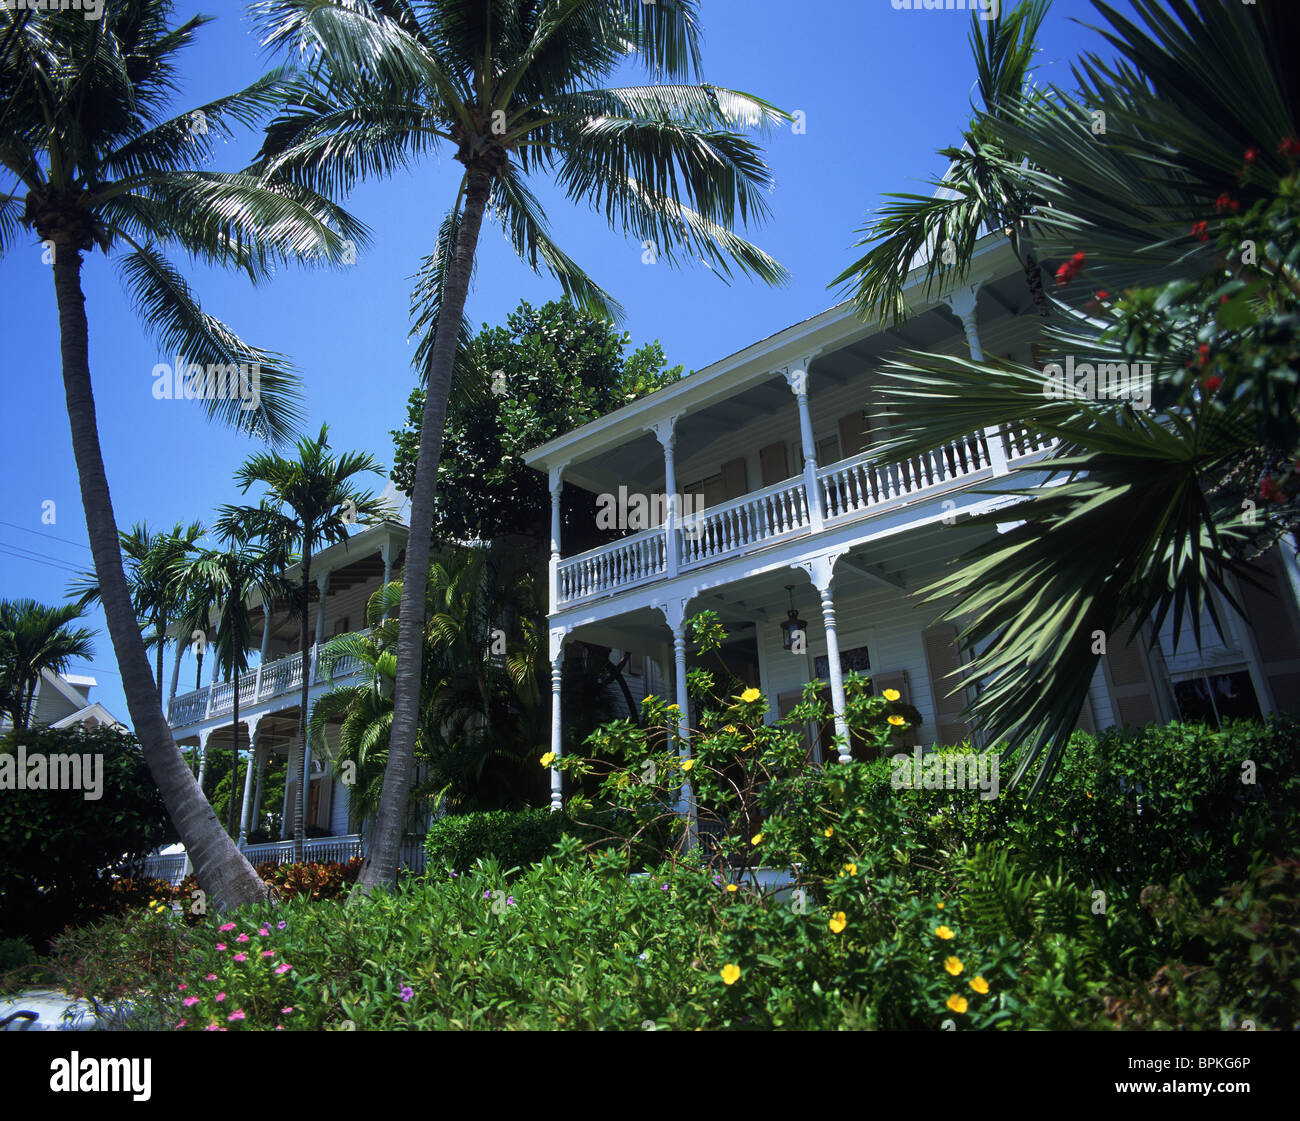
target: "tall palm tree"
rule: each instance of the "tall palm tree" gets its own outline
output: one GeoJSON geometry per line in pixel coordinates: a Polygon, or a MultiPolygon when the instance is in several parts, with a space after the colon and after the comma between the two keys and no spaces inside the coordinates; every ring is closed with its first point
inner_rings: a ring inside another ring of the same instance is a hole
{"type": "Polygon", "coordinates": [[[1040,28],[1052,0],[1021,0],[1010,10],[1000,9],[991,21],[973,12],[969,39],[975,60],[981,108],[963,133],[961,146],[939,152],[952,162],[943,178],[934,181],[932,195],[897,193],[861,231],[859,245],[871,248],[830,283],[846,286],[862,315],[897,321],[909,314],[904,295],[910,273],[923,261],[926,294],[942,275],[949,284],[965,275],[977,240],[988,230],[1003,230],[1022,265],[1029,291],[1039,314],[1046,316],[1050,309],[1042,285],[1040,267],[1027,223],[1035,204],[1022,170],[1021,154],[1008,144],[996,123],[1042,99],[1029,81],[1040,28]]]}
{"type": "Polygon", "coordinates": [[[272,452],[252,455],[234,475],[245,494],[256,483],[266,488],[259,506],[222,507],[223,524],[242,526],[249,537],[266,542],[269,548],[284,555],[291,546],[299,557],[300,653],[302,665],[298,740],[294,765],[299,784],[294,813],[294,860],[301,861],[307,802],[306,754],[310,676],[308,664],[311,567],[314,554],[324,547],[347,540],[351,526],[371,524],[391,515],[391,509],[371,492],[358,488],[354,477],[367,473],[384,474],[381,465],[369,453],[347,452],[334,455],[329,446],[328,427],[323,425],[317,438],[300,437],[294,459],[272,452]]]}
{"type": "MultiPolygon", "coordinates": [[[[1285,9],[1256,10],[1229,0],[1163,3],[1133,0],[1136,22],[1097,2],[1117,63],[1088,52],[1074,68],[1075,91],[1053,90],[1050,101],[990,124],[1029,159],[1025,174],[1042,205],[1034,218],[1036,237],[1054,254],[1083,253],[1084,277],[1060,276],[1067,299],[1084,286],[1101,289],[1088,311],[1059,302],[1060,319],[1045,332],[1049,351],[1078,361],[1149,364],[1154,384],[1150,411],[1117,401],[1045,398],[1044,372],[1014,363],[912,353],[893,363],[880,399],[894,415],[895,435],[878,451],[884,461],[913,457],[961,434],[1001,426],[1028,427],[1060,441],[1050,458],[1025,469],[1050,473],[1058,485],[1025,488],[1017,527],[976,548],[921,595],[973,620],[962,633],[977,651],[955,686],[984,686],[971,710],[990,738],[1022,745],[1016,783],[1035,769],[1031,795],[1043,789],[1074,726],[1099,659],[1098,634],[1118,643],[1132,638],[1136,621],[1190,620],[1199,645],[1202,608],[1221,631],[1213,593],[1237,610],[1230,577],[1251,580],[1248,560],[1297,530],[1300,513],[1293,463],[1300,449],[1294,324],[1300,311],[1294,202],[1300,190],[1300,97],[1289,85],[1277,22],[1285,9]],[[1099,106],[1109,113],[1104,144],[1087,128],[1099,106]],[[1258,238],[1257,259],[1244,251],[1245,238],[1258,238]]],[[[1009,520],[1006,510],[973,521],[986,525],[1009,520]]]]}
{"type": "Polygon", "coordinates": [[[381,810],[358,884],[359,895],[395,880],[419,714],[424,593],[429,567],[437,472],[456,357],[465,342],[464,310],[484,213],[496,215],[522,260],[555,276],[565,293],[586,309],[609,314],[617,305],[551,238],[543,209],[525,179],[532,173],[552,174],[569,199],[602,210],[611,227],[631,234],[656,259],[698,258],[728,277],[733,267],[773,284],[787,276],[779,263],[733,232],[735,225],[764,217],[769,176],[757,144],[736,132],[738,124],[766,129],[789,117],[759,98],[710,85],[682,84],[700,70],[699,0],[652,4],[631,0],[266,0],[256,6],[270,46],[300,52],[312,61],[316,90],[268,130],[263,167],[308,185],[348,187],[364,176],[391,173],[444,146],[463,167],[455,198],[418,276],[412,303],[416,330],[423,336],[415,359],[427,389],[414,482],[399,636],[395,715],[381,810]],[[648,83],[623,89],[605,85],[621,64],[644,65],[648,83]]]}
{"type": "MultiPolygon", "coordinates": [[[[121,552],[126,559],[125,574],[137,620],[151,629],[145,640],[145,648],[154,647],[156,651],[156,685],[161,694],[163,687],[163,665],[168,626],[181,614],[186,593],[183,585],[178,582],[175,570],[193,551],[204,531],[199,522],[193,522],[186,526],[177,523],[170,531],[151,533],[144,523],[136,523],[129,532],[120,532],[121,552]]],[[[83,605],[100,600],[99,583],[94,573],[70,581],[69,594],[76,596],[83,605]]]]}
{"type": "Polygon", "coordinates": [[[90,374],[88,324],[81,275],[84,254],[95,250],[113,256],[145,326],[167,352],[211,368],[257,364],[261,391],[254,409],[234,394],[203,400],[209,414],[251,432],[256,426],[273,440],[287,437],[298,415],[292,370],[278,355],[252,346],[202,308],[179,269],[163,254],[169,245],[204,263],[243,270],[254,281],[268,277],[272,264],[312,254],[340,263],[365,234],[348,214],[308,188],[259,175],[201,170],[214,157],[215,140],[231,136],[231,124],[253,124],[288,96],[289,77],[275,71],[243,90],[173,116],[170,103],[188,48],[205,19],[198,16],[172,27],[169,0],[105,0],[96,19],[88,11],[0,9],[0,163],[11,182],[0,182],[0,254],[16,249],[33,230],[53,266],[64,387],[89,541],[130,715],[150,769],[201,883],[215,908],[264,898],[264,886],[217,821],[173,740],[140,636],[125,576],[97,427],[90,374]]]}
{"type": "Polygon", "coordinates": [[[292,589],[282,575],[285,559],[282,550],[253,544],[242,532],[239,525],[223,518],[217,525],[218,536],[225,547],[201,549],[194,559],[175,562],[175,574],[187,584],[206,586],[219,604],[217,640],[214,654],[227,681],[233,679],[231,732],[232,750],[231,792],[228,827],[232,836],[239,836],[236,798],[240,744],[239,697],[239,678],[248,668],[249,639],[252,629],[248,601],[251,592],[258,593],[264,606],[292,593],[292,589]]]}
{"type": "Polygon", "coordinates": [[[73,658],[89,658],[93,652],[94,630],[70,626],[73,622],[81,618],[84,608],[76,603],[51,607],[30,599],[0,601],[0,698],[15,730],[26,730],[29,725],[37,687],[43,672],[62,673],[73,658]]]}

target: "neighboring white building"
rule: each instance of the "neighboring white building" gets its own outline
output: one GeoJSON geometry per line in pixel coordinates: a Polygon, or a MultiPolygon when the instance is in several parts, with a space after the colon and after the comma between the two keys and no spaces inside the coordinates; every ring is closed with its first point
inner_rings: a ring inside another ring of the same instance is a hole
{"type": "MultiPolygon", "coordinates": [[[[1031,467],[1049,448],[1030,432],[981,431],[902,465],[881,469],[872,458],[877,373],[888,358],[904,350],[1001,355],[1032,364],[1040,325],[1020,265],[1001,237],[981,241],[962,287],[927,300],[914,273],[910,292],[915,313],[899,327],[863,321],[848,302],[756,342],[743,350],[532,451],[526,462],[549,475],[552,501],[549,627],[554,698],[553,750],[574,746],[560,744],[559,686],[565,643],[580,639],[638,652],[653,692],[683,697],[689,656],[684,621],[701,609],[715,610],[729,630],[726,662],[774,702],[773,719],[792,708],[808,681],[823,680],[839,732],[844,732],[843,671],[869,671],[874,689],[897,688],[922,714],[919,743],[954,743],[969,736],[962,696],[948,696],[944,678],[960,664],[956,624],[907,595],[939,578],[944,563],[977,544],[973,530],[957,528],[967,515],[1015,506],[1015,496],[996,492],[1047,481],[1031,467]],[[574,555],[564,554],[558,503],[564,482],[613,499],[625,510],[646,495],[654,522],[604,546],[574,555]],[[804,650],[785,650],[781,630],[791,600],[808,627],[804,650]],[[692,517],[662,500],[676,494],[692,517]]],[[[1273,550],[1262,572],[1265,588],[1240,588],[1251,624],[1231,615],[1229,640],[1196,654],[1181,642],[1175,658],[1167,635],[1153,658],[1139,641],[1102,659],[1079,723],[1085,727],[1300,709],[1300,573],[1289,550],[1273,550]]],[[[820,756],[834,728],[810,729],[810,749],[820,756]]],[[[552,806],[561,805],[559,773],[552,773],[552,806]]]]}
{"type": "MultiPolygon", "coordinates": [[[[125,728],[104,706],[89,699],[90,690],[99,684],[94,677],[72,673],[56,674],[47,669],[43,671],[37,683],[31,714],[30,726],[60,729],[78,725],[91,729],[100,726],[125,728]]],[[[7,717],[0,716],[0,733],[7,731],[13,726],[7,717]]]]}

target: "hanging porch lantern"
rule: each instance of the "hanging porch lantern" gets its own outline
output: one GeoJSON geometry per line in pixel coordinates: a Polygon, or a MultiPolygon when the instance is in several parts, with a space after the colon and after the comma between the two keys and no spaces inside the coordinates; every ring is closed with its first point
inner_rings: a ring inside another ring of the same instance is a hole
{"type": "Polygon", "coordinates": [[[797,649],[801,651],[806,650],[806,634],[807,626],[806,622],[800,619],[798,612],[793,606],[792,592],[795,585],[787,585],[786,589],[789,595],[790,607],[786,620],[781,625],[783,648],[788,651],[797,649]]]}

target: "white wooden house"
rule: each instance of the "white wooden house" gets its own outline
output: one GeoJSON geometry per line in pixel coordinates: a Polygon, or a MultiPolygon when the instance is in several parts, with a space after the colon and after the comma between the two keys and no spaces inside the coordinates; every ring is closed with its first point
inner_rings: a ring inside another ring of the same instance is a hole
{"type": "MultiPolygon", "coordinates": [[[[954,743],[971,734],[947,677],[958,665],[957,622],[908,598],[940,575],[942,566],[979,540],[963,522],[969,514],[1007,508],[1007,525],[1017,521],[1014,496],[997,492],[1047,481],[1031,468],[1048,450],[1031,432],[979,431],[910,463],[883,469],[873,459],[878,372],[889,357],[905,349],[1008,356],[1030,363],[1039,327],[1021,267],[1000,236],[981,241],[962,287],[927,300],[914,273],[910,290],[914,314],[900,327],[862,321],[848,302],[770,335],[694,374],[536,448],[526,461],[549,476],[552,504],[549,620],[553,694],[552,749],[563,753],[560,680],[566,642],[585,640],[636,652],[645,660],[650,690],[680,700],[693,659],[684,622],[700,609],[714,610],[729,629],[728,665],[774,702],[769,719],[790,710],[808,681],[824,681],[839,734],[844,732],[844,670],[868,671],[877,690],[894,686],[922,713],[919,743],[954,743]],[[626,535],[602,547],[568,556],[561,539],[560,496],[564,484],[584,488],[626,514],[626,535]],[[803,649],[785,649],[782,631],[791,603],[808,626],[803,649]],[[638,528],[639,507],[664,513],[638,528]]],[[[1199,652],[1184,642],[1174,657],[1168,632],[1151,656],[1142,640],[1108,653],[1096,673],[1080,724],[1090,730],[1123,723],[1268,712],[1300,708],[1300,575],[1290,550],[1275,550],[1265,563],[1266,589],[1241,588],[1252,622],[1232,618],[1230,639],[1199,652]]],[[[830,729],[809,729],[815,753],[830,743],[830,729]]],[[[689,711],[682,703],[680,732],[689,753],[689,711]]],[[[552,772],[552,807],[562,805],[560,774],[552,772]]]]}

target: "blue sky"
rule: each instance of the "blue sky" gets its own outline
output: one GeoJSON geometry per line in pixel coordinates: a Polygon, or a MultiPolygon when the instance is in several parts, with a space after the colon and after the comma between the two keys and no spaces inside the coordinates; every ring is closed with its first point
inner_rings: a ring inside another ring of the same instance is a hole
{"type": "MultiPolygon", "coordinates": [[[[705,0],[705,80],[754,93],[807,119],[803,136],[784,129],[766,147],[774,180],[769,221],[749,235],[788,268],[792,282],[775,290],[741,278],[727,285],[703,265],[681,269],[642,264],[642,247],[609,231],[601,217],[536,183],[560,244],[624,305],[633,346],[660,339],[670,362],[695,370],[838,301],[826,284],[854,258],[855,231],[886,192],[919,190],[946,165],[935,149],[952,144],[969,117],[974,75],[966,13],[895,11],[889,0],[705,0]]],[[[399,178],[359,186],[347,205],[372,230],[372,243],[351,267],[333,271],[283,270],[270,285],[253,289],[242,279],[182,263],[203,305],[252,343],[290,355],[303,375],[307,432],[327,423],[336,449],[366,449],[391,466],[391,429],[401,426],[414,380],[407,337],[410,278],[454,195],[459,169],[448,153],[399,178]]],[[[0,263],[0,338],[4,339],[6,436],[0,455],[7,493],[0,521],[0,597],[61,601],[69,578],[90,561],[62,389],[53,283],[33,237],[30,247],[12,252],[0,263]],[[41,521],[47,500],[55,503],[55,524],[41,521]]],[[[239,498],[231,475],[256,445],[205,419],[196,402],[154,400],[152,368],[168,357],[142,332],[111,262],[94,254],[83,271],[99,427],[118,526],[144,521],[153,529],[210,517],[216,506],[239,498]]],[[[177,15],[216,14],[189,55],[177,111],[247,85],[270,65],[238,3],[214,0],[204,5],[177,3],[177,15]]],[[[485,224],[468,312],[472,324],[498,323],[524,298],[538,304],[559,294],[557,284],[519,264],[498,228],[485,224]]],[[[1100,39],[1075,21],[1096,22],[1085,0],[1056,0],[1041,37],[1039,82],[1068,84],[1070,59],[1100,39]]],[[[124,720],[126,707],[102,614],[90,619],[100,632],[94,658],[73,667],[100,680],[93,696],[124,720]]],[[[216,166],[233,171],[257,148],[251,133],[232,143],[216,166]]]]}

